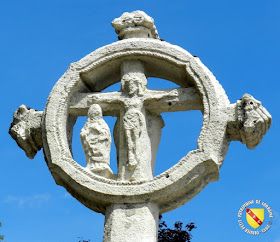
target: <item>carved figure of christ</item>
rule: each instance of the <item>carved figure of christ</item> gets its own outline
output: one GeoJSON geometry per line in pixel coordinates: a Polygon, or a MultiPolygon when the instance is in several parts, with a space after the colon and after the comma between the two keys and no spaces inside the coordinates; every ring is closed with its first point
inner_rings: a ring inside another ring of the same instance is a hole
{"type": "Polygon", "coordinates": [[[103,111],[103,115],[117,116],[118,117],[114,130],[114,139],[117,150],[118,170],[118,180],[144,180],[153,178],[154,165],[157,151],[161,135],[161,128],[165,125],[160,115],[161,113],[166,112],[193,110],[201,110],[201,101],[197,93],[195,88],[180,88],[157,90],[151,90],[147,89],[147,79],[143,72],[127,72],[122,75],[121,84],[121,92],[81,94],[78,98],[73,99],[70,104],[70,113],[77,114],[81,114],[82,110],[88,108],[91,104],[95,103],[100,105],[103,111]]]}

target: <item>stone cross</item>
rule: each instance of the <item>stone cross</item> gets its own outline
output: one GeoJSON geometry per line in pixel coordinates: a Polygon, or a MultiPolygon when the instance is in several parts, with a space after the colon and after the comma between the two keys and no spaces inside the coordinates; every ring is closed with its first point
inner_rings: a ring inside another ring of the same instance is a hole
{"type": "Polygon", "coordinates": [[[90,105],[95,104],[100,105],[106,115],[116,115],[118,119],[115,126],[114,136],[116,143],[118,154],[118,180],[139,180],[152,179],[157,149],[160,142],[161,128],[165,125],[160,115],[161,112],[184,111],[191,109],[199,109],[201,104],[193,89],[181,88],[165,90],[147,90],[147,79],[145,75],[144,63],[139,60],[126,60],[121,65],[121,92],[83,94],[79,93],[74,97],[70,103],[70,110],[75,110],[75,115],[82,115],[83,109],[88,109],[90,105]],[[188,104],[190,96],[197,98],[190,104],[188,104]]]}
{"type": "Polygon", "coordinates": [[[244,94],[242,98],[234,104],[230,104],[225,92],[213,75],[198,59],[179,47],[160,40],[152,18],[140,10],[125,14],[111,22],[121,40],[98,49],[72,65],[55,85],[50,95],[44,113],[22,105],[16,111],[9,132],[29,158],[34,158],[37,152],[43,147],[47,164],[57,184],[65,187],[70,194],[90,209],[105,214],[105,224],[103,241],[136,241],[153,242],[157,241],[157,234],[159,214],[167,212],[185,204],[195,196],[209,183],[219,179],[219,170],[224,160],[230,141],[240,141],[253,150],[261,141],[271,124],[271,117],[261,103],[248,94],[244,94]],[[184,111],[201,110],[204,118],[196,149],[191,151],[170,169],[155,177],[153,176],[154,164],[164,122],[160,114],[166,112],[184,111]],[[80,166],[73,158],[71,149],[73,128],[78,116],[88,116],[87,120],[81,131],[80,135],[86,158],[86,167],[80,166]],[[110,164],[111,133],[102,116],[117,116],[113,134],[117,151],[118,173],[113,175],[110,164]],[[147,89],[147,77],[156,77],[165,79],[175,83],[181,87],[172,89],[151,90],[147,89]],[[121,91],[107,93],[101,91],[117,82],[121,82],[121,91]]]}

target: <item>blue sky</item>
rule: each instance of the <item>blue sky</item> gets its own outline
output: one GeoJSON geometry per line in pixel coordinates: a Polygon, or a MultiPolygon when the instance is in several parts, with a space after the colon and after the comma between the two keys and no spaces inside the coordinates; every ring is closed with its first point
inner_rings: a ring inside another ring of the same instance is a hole
{"type": "MultiPolygon", "coordinates": [[[[276,0],[220,1],[185,0],[177,1],[127,1],[123,0],[85,1],[62,0],[58,1],[22,1],[2,1],[0,8],[1,37],[0,42],[2,92],[1,93],[2,112],[1,119],[1,163],[0,220],[3,224],[0,234],[4,234],[8,242],[76,242],[80,236],[93,241],[102,241],[104,217],[90,210],[68,195],[64,188],[56,185],[40,151],[33,160],[29,160],[7,133],[14,112],[22,103],[38,110],[43,110],[52,87],[67,69],[70,63],[77,61],[94,50],[118,40],[110,21],[127,11],[142,10],[154,18],[160,37],[166,41],[180,46],[199,58],[213,73],[222,85],[232,103],[236,102],[245,93],[249,93],[262,102],[273,117],[273,124],[260,145],[254,150],[249,150],[239,142],[232,142],[220,172],[220,180],[210,184],[190,202],[179,208],[164,215],[164,219],[171,225],[178,220],[185,222],[194,222],[198,228],[193,231],[193,242],[203,241],[210,242],[261,241],[280,242],[280,213],[279,172],[280,168],[278,151],[279,143],[279,107],[280,19],[279,14],[280,2],[276,0]],[[242,204],[251,199],[259,199],[269,204],[274,213],[273,225],[267,233],[256,236],[247,235],[239,227],[237,221],[237,213],[242,204]]],[[[167,114],[163,115],[166,123],[157,157],[156,174],[168,169],[189,151],[196,148],[196,142],[202,122],[202,113],[194,112],[167,114]]],[[[74,157],[83,165],[84,159],[78,135],[86,119],[80,118],[74,133],[74,157]]],[[[149,88],[163,88],[176,86],[166,81],[149,80],[149,88]]],[[[106,121],[112,126],[115,119],[107,117],[106,121]]],[[[111,161],[114,167],[115,158],[113,149],[111,161]]]]}

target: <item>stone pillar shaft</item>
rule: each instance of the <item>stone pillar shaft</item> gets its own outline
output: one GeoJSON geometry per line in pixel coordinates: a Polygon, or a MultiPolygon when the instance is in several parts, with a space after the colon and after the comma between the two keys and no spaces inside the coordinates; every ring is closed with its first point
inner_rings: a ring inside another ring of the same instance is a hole
{"type": "Polygon", "coordinates": [[[112,204],[106,209],[103,242],[157,242],[158,221],[159,215],[159,210],[157,205],[152,203],[144,204],[112,204]]]}

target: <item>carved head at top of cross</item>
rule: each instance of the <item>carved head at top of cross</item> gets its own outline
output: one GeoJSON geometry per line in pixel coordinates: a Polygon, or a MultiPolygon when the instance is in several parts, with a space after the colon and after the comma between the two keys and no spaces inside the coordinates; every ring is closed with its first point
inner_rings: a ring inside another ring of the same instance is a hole
{"type": "MultiPolygon", "coordinates": [[[[159,40],[152,18],[140,11],[126,13],[112,22],[120,40],[96,50],[76,63],[71,64],[69,69],[59,80],[51,92],[44,113],[22,106],[14,114],[14,119],[9,131],[11,135],[25,152],[29,158],[33,158],[38,150],[43,147],[46,161],[56,183],[63,186],[77,199],[92,210],[109,215],[114,214],[110,209],[116,205],[125,204],[142,207],[147,203],[154,207],[155,214],[167,212],[180,206],[189,201],[209,183],[219,179],[219,170],[224,160],[230,141],[240,141],[253,150],[261,141],[271,124],[271,116],[258,100],[247,94],[235,103],[230,103],[222,87],[211,72],[202,64],[200,60],[178,46],[159,40]],[[203,123],[197,143],[197,149],[189,152],[172,167],[154,178],[153,172],[156,155],[161,135],[161,130],[164,125],[161,113],[200,109],[203,115],[203,123]],[[87,162],[87,167],[80,166],[73,158],[71,146],[74,125],[78,116],[89,116],[80,134],[87,162]],[[113,134],[117,152],[118,171],[115,175],[110,168],[110,159],[111,133],[102,116],[117,116],[113,134]],[[151,90],[147,88],[147,77],[158,77],[175,83],[181,87],[172,89],[151,90]],[[117,92],[101,92],[120,80],[122,89],[117,92]]],[[[111,241],[121,241],[118,237],[111,241]]],[[[133,240],[132,236],[127,241],[133,240]]]]}

